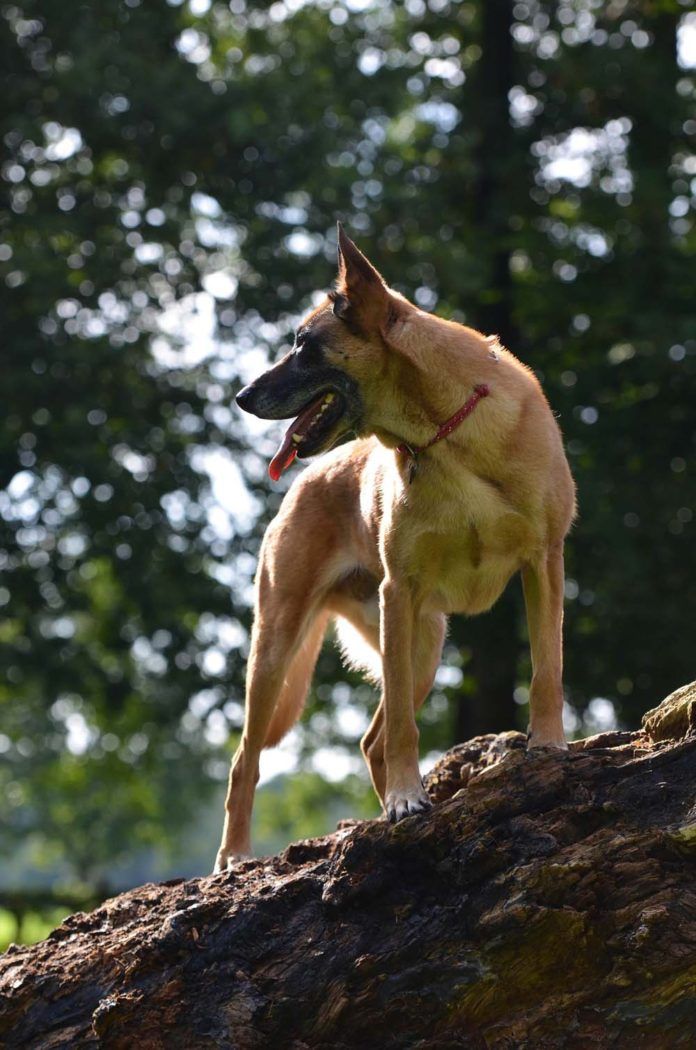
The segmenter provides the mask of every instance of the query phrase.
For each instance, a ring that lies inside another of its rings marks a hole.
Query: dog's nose
[[[236,396],[235,399],[240,408],[249,412],[254,391],[251,384],[242,389]]]

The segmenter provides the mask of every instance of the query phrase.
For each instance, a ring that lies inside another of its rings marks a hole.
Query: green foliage
[[[95,884],[132,851],[171,841],[224,775],[226,730],[240,727],[250,579],[260,534],[280,499],[265,480],[266,433],[250,429],[230,405],[234,389],[284,346],[298,314],[333,277],[334,221],[340,217],[394,285],[426,308],[500,333],[541,376],[564,431],[579,491],[580,516],[568,550],[567,691],[579,719],[594,697],[608,697],[626,725],[692,673],[685,628],[694,618],[693,480],[695,323],[693,301],[694,77],[675,60],[676,35],[688,9],[681,3],[422,2],[356,4],[175,3],[104,0],[79,4],[28,0],[4,8],[0,20],[4,210],[0,215],[3,428],[0,437],[0,791],[8,804],[0,819],[1,848],[30,838],[44,862],[69,857],[74,874]],[[519,594],[488,618],[453,623],[445,672],[422,719],[424,751],[441,748],[476,728],[525,723],[524,687],[529,677]],[[336,704],[366,710],[373,699],[327,650],[301,738],[307,755],[337,739]],[[259,813],[264,835],[310,833],[318,807],[335,793],[311,777]],[[216,449],[236,489],[226,513],[215,507],[206,465]],[[215,295],[216,342],[205,335],[206,287]]]
[[[3,246],[4,426],[0,445],[2,593],[7,618],[2,625],[0,692],[2,740],[1,791],[10,804],[1,829],[6,844],[37,829],[68,852],[80,876],[93,878],[137,842],[173,832],[199,803],[211,751],[199,725],[186,720],[190,698],[216,678],[205,672],[206,654],[220,627],[229,622],[229,594],[218,578],[228,547],[208,523],[209,486],[195,459],[198,450],[222,439],[210,416],[210,374],[197,368],[162,363],[151,350],[160,312],[200,282],[195,263],[179,264],[179,238],[193,221],[182,169],[166,164],[166,142],[183,113],[175,107],[180,63],[171,47],[177,15],[165,7],[131,20],[125,4],[81,8],[81,18],[60,4],[6,8],[2,22],[3,67],[6,72],[2,132],[8,155],[3,171],[11,205],[0,219]],[[209,93],[192,75],[185,105],[190,116]],[[153,265],[140,253],[149,233],[157,233],[161,265]],[[242,660],[233,652],[225,679],[240,684]],[[144,69],[158,71],[145,85]]]
[[[4,951],[10,943],[33,944],[43,939],[65,918],[66,908],[56,908],[43,911],[30,911],[23,915],[21,922],[18,927],[17,921],[10,911],[0,908],[0,951]]]
[[[351,775],[338,782],[330,782],[317,773],[302,772],[287,778],[280,778],[260,791],[255,805],[254,824],[255,841],[261,854],[275,853],[293,839],[317,836],[334,831],[339,820],[376,818],[379,814],[379,807],[373,790],[363,778]]]

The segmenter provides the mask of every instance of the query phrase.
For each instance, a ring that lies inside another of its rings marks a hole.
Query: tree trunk
[[[655,1048],[692,1046],[696,1022],[696,812],[696,683],[651,715],[643,732],[610,734],[574,743],[569,753],[526,750],[520,733],[483,736],[449,752],[428,779],[433,811],[393,826],[377,821],[350,825],[325,838],[296,843],[278,857],[241,863],[229,874],[160,885],[148,885],[112,899],[90,914],[74,914],[38,946],[10,949],[0,961],[0,1044],[5,1048],[99,1047],[147,1050],[234,1048],[502,1048]]]
[[[471,648],[471,659],[465,670],[475,681],[474,691],[470,694],[462,690],[457,699],[455,714],[455,740],[463,740],[486,733],[500,733],[518,719],[518,710],[514,698],[520,646],[519,635],[520,602],[516,600],[515,588],[520,589],[520,581],[516,578],[510,581],[506,590],[490,611],[476,617],[460,618],[451,625],[450,638],[462,649]]]
[[[669,207],[675,195],[674,182],[673,156],[679,142],[684,109],[683,101],[676,88],[680,73],[677,61],[677,31],[680,19],[678,10],[670,10],[660,5],[650,5],[644,16],[644,25],[653,37],[651,68],[660,74],[651,76],[650,89],[637,97],[632,96],[630,109],[633,123],[630,134],[629,163],[634,174],[634,214],[640,239],[641,265],[637,270],[634,280],[636,311],[639,317],[646,304],[655,304],[656,309],[664,309],[671,296],[675,242],[669,226]]]
[[[470,324],[488,334],[498,334],[505,345],[518,355],[521,351],[521,337],[514,320],[511,266],[510,212],[513,187],[529,179],[524,154],[519,148],[509,116],[509,93],[515,82],[515,55],[511,33],[513,0],[489,0],[480,6],[480,37],[481,55],[472,74],[471,94],[467,93],[468,105],[475,107],[478,138],[475,153],[475,177],[472,187],[472,224],[475,238],[470,249],[475,252],[481,275],[481,287],[477,300],[461,302]],[[476,683],[473,695],[460,695],[455,716],[456,741],[486,732],[496,732],[513,724],[517,713],[513,695],[521,646],[519,624],[520,606],[512,593],[513,581],[493,609],[482,617],[454,620],[450,631],[458,646],[472,649],[470,669]]]

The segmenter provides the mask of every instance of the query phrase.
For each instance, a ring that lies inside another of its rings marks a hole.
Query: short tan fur
[[[387,287],[380,275],[339,227],[339,274],[337,288],[303,322],[302,329],[320,349],[322,374],[341,376],[359,393],[360,417],[340,416],[322,439],[319,450],[332,447],[350,427],[361,436],[319,456],[293,483],[263,540],[256,582],[256,604],[248,666],[245,726],[231,769],[224,830],[215,868],[219,871],[250,852],[250,821],[261,748],[275,745],[299,718],[328,623],[335,620],[346,658],[381,684],[381,699],[361,745],[376,792],[389,819],[398,820],[428,807],[419,771],[416,713],[429,693],[440,660],[448,614],[477,614],[491,608],[515,572],[522,575],[533,670],[530,692],[529,746],[566,747],[562,722],[562,657],[563,543],[575,513],[574,487],[558,427],[535,375],[493,337],[426,313]],[[418,455],[413,479],[411,457],[398,446],[425,446],[482,383],[490,393],[452,433]],[[262,377],[267,389],[300,374],[296,350]],[[317,393],[308,379],[307,402]]]

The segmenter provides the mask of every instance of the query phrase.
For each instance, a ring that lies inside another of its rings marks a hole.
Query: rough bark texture
[[[520,733],[481,737],[450,751],[428,780],[433,812],[392,827],[378,821],[347,826],[329,837],[294,844],[278,857],[242,863],[230,874],[164,885],[147,885],[109,901],[92,913],[73,915],[36,947],[10,949],[0,960],[0,1043],[3,1047],[214,1048],[382,1048],[451,1047],[494,1048],[693,1047],[696,1029],[696,738],[692,688],[649,714],[644,732],[607,734],[574,744],[569,753],[527,752]],[[676,719],[674,706],[688,705]]]

